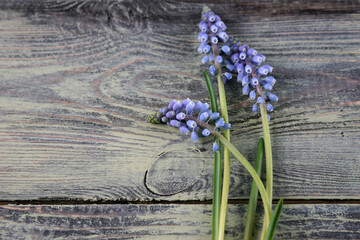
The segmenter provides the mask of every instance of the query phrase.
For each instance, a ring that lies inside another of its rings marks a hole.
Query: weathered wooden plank
[[[197,21],[203,4],[154,1],[149,2],[133,1],[109,1],[101,4],[96,1],[1,1],[0,24],[0,200],[47,199],[166,200],[211,199],[212,175],[211,138],[194,145],[186,136],[182,136],[173,128],[146,124],[145,117],[173,98],[182,99],[186,98],[203,99],[207,97],[205,84],[201,76],[200,56],[196,52]],[[279,80],[274,91],[281,99],[276,105],[271,124],[275,166],[275,195],[290,198],[321,198],[360,199],[359,144],[359,72],[360,14],[358,1],[334,1],[330,3],[286,2],[252,1],[247,3],[225,3],[209,5],[228,23],[230,33],[249,43],[267,56],[269,64],[275,66],[275,77]],[[231,82],[227,87],[233,141],[250,161],[254,160],[253,150],[261,133],[260,120],[250,112],[252,103],[240,95],[240,86]],[[249,177],[234,159],[232,165],[231,198],[247,198],[250,187]]]
[[[149,205],[65,205],[51,206],[47,205],[33,206],[18,206],[14,205],[0,206],[0,238],[4,240],[11,239],[52,239],[56,238],[77,239],[150,239],[154,238],[159,239],[209,239],[211,232],[211,205],[186,205],[170,204],[159,205],[155,204]],[[336,205],[308,204],[306,205],[285,205],[279,223],[274,239],[360,239],[360,205]],[[230,204],[229,209],[226,233],[226,239],[241,239],[246,206]]]

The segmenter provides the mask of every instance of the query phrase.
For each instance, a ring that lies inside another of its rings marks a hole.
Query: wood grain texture
[[[197,25],[203,3],[150,1],[28,1],[2,0],[0,6],[0,173],[0,200],[62,199],[101,200],[197,200],[210,199],[212,195],[212,165],[211,138],[194,145],[188,137],[180,135],[175,129],[164,126],[146,124],[145,118],[173,98],[180,99],[189,98],[205,100],[207,96],[206,87],[201,74],[200,56],[196,52]],[[360,3],[356,1],[307,2],[267,1],[236,3],[222,1],[218,4],[209,4],[223,19],[229,28],[229,33],[248,43],[266,56],[269,64],[275,67],[274,76],[279,80],[274,90],[279,97],[271,122],[274,162],[275,196],[296,199],[360,199],[360,142],[359,85]],[[233,142],[250,161],[254,161],[254,150],[261,133],[260,118],[251,113],[251,102],[241,96],[239,84],[231,83],[226,86],[228,96]],[[232,160],[231,199],[246,199],[250,189],[250,178],[236,161]]]
[[[0,238],[4,240],[17,239],[148,239],[165,239],[169,240],[176,239],[210,239],[211,223],[211,205],[178,205],[174,204],[166,205],[143,205],[67,205],[50,206],[46,205],[34,206],[18,206],[14,205],[0,206]],[[284,206],[274,239],[328,239],[360,239],[360,205],[292,205]],[[244,227],[245,205],[236,205],[230,204],[229,209],[226,233],[226,239],[241,239],[241,233]]]

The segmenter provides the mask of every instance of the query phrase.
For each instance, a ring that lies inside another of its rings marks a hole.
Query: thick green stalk
[[[267,196],[268,194],[270,204],[272,204],[273,188],[273,166],[272,155],[271,144],[269,126],[267,116],[267,111],[265,103],[261,104],[260,103],[260,107],[262,122],[263,129],[265,148],[266,168],[266,184]]]
[[[220,215],[219,229],[219,233],[218,240],[222,240],[224,239],[225,229],[226,218],[228,199],[230,180],[230,154],[229,150],[225,145],[224,150],[224,161],[223,180],[222,195]],[[218,82],[219,94],[221,110],[222,117],[223,117],[225,122],[227,123],[229,122],[228,117],[227,106],[226,101],[225,90],[223,82],[221,78],[221,76],[218,72]],[[229,130],[225,130],[227,131],[224,131],[224,135],[227,140],[230,141],[230,134]]]
[[[218,240],[224,240],[225,225],[227,209],[228,195],[229,191],[230,179],[230,153],[226,146],[224,148],[224,163],[223,178],[222,195],[220,215],[219,230]],[[220,102],[221,114],[227,124],[229,122],[225,91],[224,84],[221,75],[222,75],[221,66],[218,62],[214,61],[217,74],[217,78],[219,98]],[[212,44],[212,48],[214,57],[215,60],[219,53],[217,44]],[[226,130],[224,133],[225,138],[230,142],[230,130]]]
[[[213,187],[213,199],[212,203],[213,207],[212,214],[212,240],[216,240],[219,234],[219,225],[221,209],[221,183],[222,183],[221,179],[222,175],[221,172],[222,168],[221,161],[221,151],[218,151],[214,153],[214,166]],[[215,140],[218,144],[221,150],[221,144],[219,140],[215,138]]]
[[[249,173],[252,177],[258,188],[262,199],[265,213],[265,220],[270,223],[271,211],[271,206],[264,186],[260,178],[255,170],[251,165],[235,147],[223,136],[218,132],[213,130],[214,129],[209,129],[213,135],[217,137],[223,144],[223,145],[227,147],[232,154],[236,157]]]
[[[214,152],[214,165],[213,188],[213,198],[212,203],[213,207],[212,214],[212,240],[216,240],[218,236],[219,232],[220,209],[221,199],[221,192],[222,176],[221,172],[222,168],[221,163],[221,144],[219,140],[215,138],[215,142],[219,145],[220,151]],[[211,79],[207,72],[203,71],[204,76],[208,91],[211,105],[212,112],[218,112],[218,107],[215,93],[213,84]]]
[[[255,217],[258,198],[258,189],[255,182],[253,181],[250,195],[249,200],[247,213],[246,224],[244,234],[244,240],[248,240],[252,238],[254,229],[255,221]],[[261,177],[262,161],[263,163],[264,153],[264,142],[263,138],[260,138],[258,144],[257,154],[256,159],[255,169],[260,178]]]

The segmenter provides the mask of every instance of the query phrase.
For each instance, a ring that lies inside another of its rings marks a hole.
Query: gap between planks
[[[144,204],[148,205],[157,204],[172,204],[193,205],[197,205],[201,204],[205,205],[212,204],[212,200],[203,200],[167,201],[120,201],[122,200],[117,201],[97,200],[99,201],[83,200],[17,200],[19,201],[13,200],[15,201],[0,201],[0,205],[83,205],[92,204],[103,205],[120,204],[124,205],[129,204]],[[345,200],[337,199],[284,199],[284,204],[360,204],[360,199],[343,199]],[[249,200],[245,199],[239,200],[229,200],[228,203],[231,204],[247,204]],[[277,199],[272,202],[275,204],[279,201]],[[263,203],[259,200],[258,203],[260,205]]]

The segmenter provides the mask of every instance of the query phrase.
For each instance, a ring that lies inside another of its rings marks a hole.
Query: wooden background
[[[196,144],[173,128],[145,123],[145,117],[174,99],[207,100],[207,91],[202,75],[201,57],[197,52],[197,25],[204,2],[198,1],[82,0],[39,1],[0,0],[0,239],[209,239],[211,232],[212,163],[211,138],[205,139]],[[278,81],[273,92],[279,96],[270,125],[273,144],[274,166],[274,198],[285,198],[285,205],[275,239],[360,239],[360,83],[360,1],[253,1],[218,1],[206,2],[226,23],[230,34],[249,44],[267,57],[267,62],[274,67],[274,75]],[[252,163],[258,138],[262,135],[260,118],[251,112],[252,102],[242,96],[239,84],[231,81],[226,87],[232,126],[232,141]],[[250,177],[236,160],[232,159],[230,202],[227,229],[227,239],[239,239],[243,228],[246,205],[250,187]]]

